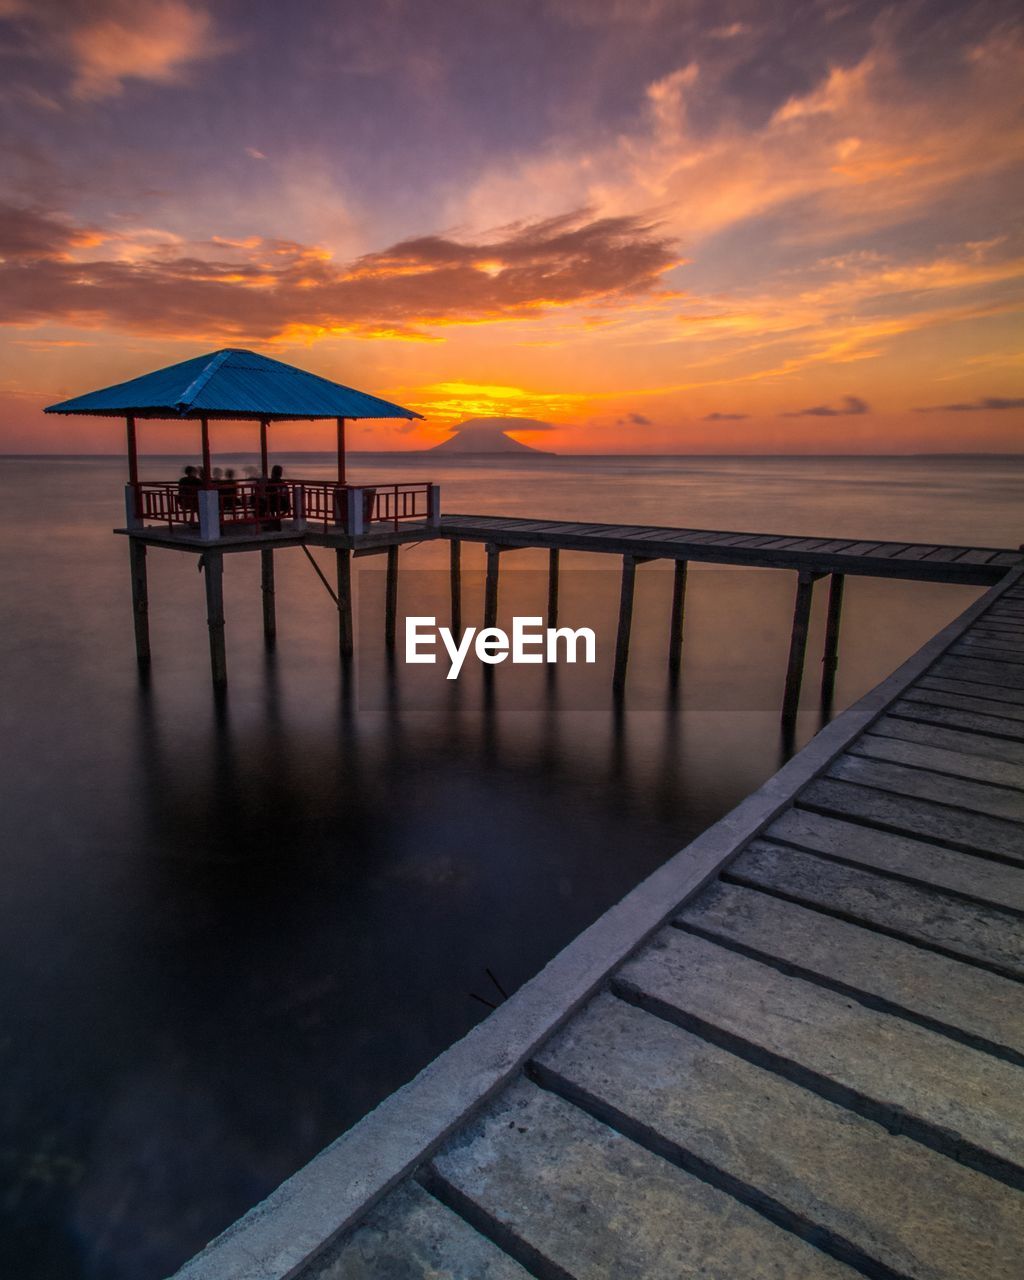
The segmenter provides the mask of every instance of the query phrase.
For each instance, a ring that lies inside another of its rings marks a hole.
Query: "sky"
[[[224,346],[251,348],[417,409],[426,421],[351,424],[353,449],[417,449],[440,442],[464,418],[517,417],[533,420],[521,440],[564,453],[832,453],[1020,451],[1024,432],[1024,191],[1024,26],[1018,5],[1004,2],[794,0],[787,4],[690,0],[75,0],[0,0],[0,452],[120,451],[123,426],[107,420],[42,417],[41,406]],[[148,452],[191,447],[192,426],[145,423],[140,444]],[[290,424],[274,440],[291,448],[330,447],[330,424]],[[253,448],[252,426],[217,425],[216,447]]]

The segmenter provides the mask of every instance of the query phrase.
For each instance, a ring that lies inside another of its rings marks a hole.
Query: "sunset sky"
[[[0,202],[0,452],[110,452],[122,448],[122,426],[101,420],[42,418],[42,405],[223,346],[249,347],[418,409],[426,423],[354,424],[352,448],[414,448],[437,443],[463,418],[522,416],[554,427],[519,438],[561,452],[823,452],[1020,451],[1024,434],[1023,27],[1011,2],[804,0],[780,4],[678,0],[223,0],[0,0],[0,99],[4,118]],[[147,423],[144,450],[191,448],[195,428]],[[327,447],[328,426],[279,427],[274,443],[297,448]],[[220,447],[253,448],[252,427],[217,427]]]

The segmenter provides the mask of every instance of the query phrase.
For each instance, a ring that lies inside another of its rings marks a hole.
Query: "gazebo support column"
[[[215,687],[223,687],[227,682],[225,638],[225,622],[223,602],[223,553],[206,551],[201,557],[204,573],[211,662],[211,675]]]
[[[450,544],[450,583],[451,605],[451,631],[456,637],[461,636],[462,631],[461,610],[461,542],[454,538]]]
[[[127,450],[129,477],[129,482],[133,487],[138,485],[138,468],[136,422],[134,416],[128,416],[126,420]]]
[[[147,667],[151,660],[148,611],[148,586],[146,557],[147,553],[146,544],[131,536],[129,542],[130,571],[135,643],[137,660],[140,667]]]
[[[261,470],[261,479],[265,482],[269,477],[268,440],[267,435],[268,421],[264,419],[260,421],[260,448]]]
[[[337,468],[338,484],[343,485],[347,484],[346,475],[345,418],[339,417],[337,421]]]
[[[395,545],[387,547],[385,608],[385,642],[387,649],[395,648],[397,616],[398,575],[399,569],[399,545]]]
[[[276,639],[276,613],[275,598],[274,553],[272,549],[264,548],[260,551],[261,559],[261,584],[264,638],[268,647],[272,647]]]
[[[208,419],[204,417],[201,421],[201,437],[203,480],[204,484],[210,485],[212,470]]]
[[[353,627],[351,561],[351,551],[346,548],[340,548],[335,550],[336,560],[337,590],[339,621],[339,655],[344,659],[350,658],[353,652]]]

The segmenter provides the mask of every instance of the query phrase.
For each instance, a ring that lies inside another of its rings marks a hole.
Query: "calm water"
[[[149,1280],[167,1273],[487,1013],[475,995],[496,1000],[486,967],[511,991],[611,903],[776,769],[785,752],[776,721],[792,603],[792,574],[694,570],[690,580],[683,687],[670,698],[663,664],[670,576],[654,565],[640,570],[629,700],[617,715],[601,683],[501,667],[488,696],[472,672],[453,686],[387,664],[380,649],[379,572],[360,575],[359,677],[343,680],[336,654],[336,614],[299,550],[278,554],[279,646],[263,650],[256,556],[226,558],[230,695],[219,710],[210,695],[201,579],[193,555],[150,553],[153,678],[141,687],[133,666],[125,542],[109,533],[121,514],[122,466],[110,460],[5,460],[0,463],[4,538],[2,890],[0,906],[0,1273],[26,1280]],[[483,466],[391,457],[357,459],[352,479],[439,479],[446,510],[823,535],[1018,545],[1024,468],[1018,459],[556,459]],[[978,594],[971,588],[849,580],[836,709],[863,693]],[[403,550],[402,604],[441,612],[446,546]],[[616,577],[583,570],[603,558],[565,555],[566,608],[614,616]],[[542,559],[527,551],[503,560],[503,610],[543,611]],[[815,683],[824,599],[816,601],[798,746],[821,725]],[[291,474],[329,475],[326,461],[282,458]],[[478,619],[480,584],[469,575],[466,622]],[[152,460],[147,477],[175,476],[174,460]],[[465,547],[467,570],[481,567],[480,548]]]

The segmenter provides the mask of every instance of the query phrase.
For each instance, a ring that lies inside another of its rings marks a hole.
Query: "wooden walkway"
[[[602,524],[454,514],[441,516],[441,533],[446,539],[484,542],[505,550],[533,547],[607,553],[731,565],[795,569],[821,574],[856,574],[987,586],[996,583],[1009,568],[1022,562],[1021,552],[1004,549],[718,531],[665,527]]]
[[[370,1277],[573,1280],[848,1277],[1018,1280],[1024,1246],[1024,577],[1018,570],[872,693],[832,723],[776,776],[615,907],[484,1023],[184,1269],[187,1280],[366,1280]]]

